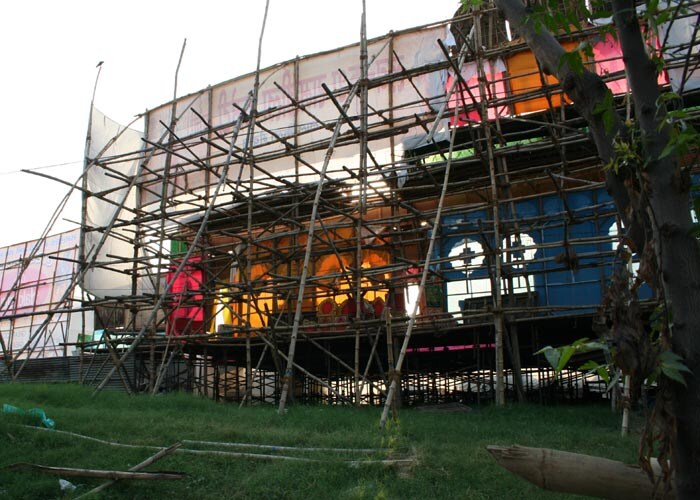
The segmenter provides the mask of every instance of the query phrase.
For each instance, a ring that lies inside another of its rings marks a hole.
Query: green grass
[[[504,409],[485,407],[458,414],[401,410],[399,420],[382,432],[378,427],[380,409],[316,406],[291,406],[286,416],[279,416],[273,406],[241,408],[183,394],[152,397],[103,392],[93,400],[90,389],[74,385],[0,384],[0,402],[24,408],[41,407],[56,423],[56,429],[124,443],[164,447],[184,439],[250,443],[300,447],[391,448],[393,456],[412,455],[417,463],[409,469],[371,465],[352,467],[341,460],[378,458],[384,456],[325,452],[280,452],[276,453],[319,460],[314,463],[172,454],[147,469],[186,472],[187,478],[177,481],[122,481],[106,489],[99,498],[235,499],[239,498],[290,499],[430,499],[545,499],[576,498],[545,492],[498,467],[485,449],[487,444],[540,446],[592,454],[633,463],[636,455],[636,439],[619,437],[620,418],[604,406],[558,406],[512,405]],[[65,435],[21,426],[34,423],[30,418],[0,413],[0,467],[21,461],[53,466],[125,470],[153,454],[154,450],[117,448]],[[0,497],[13,499],[70,498],[101,484],[102,480],[70,478],[79,488],[75,493],[62,496],[57,477],[29,471],[10,471],[0,468]],[[260,453],[269,451],[227,449]]]

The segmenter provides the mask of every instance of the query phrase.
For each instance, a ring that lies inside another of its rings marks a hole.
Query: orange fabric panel
[[[354,255],[348,252],[339,253],[340,260],[336,254],[325,255],[316,260],[315,271],[316,276],[324,276],[330,274],[337,274],[342,272],[353,266],[354,262]],[[318,280],[324,284],[342,279],[336,276],[332,278]]]
[[[268,264],[252,264],[251,267],[251,280],[262,279],[270,278],[268,276],[263,276],[268,272],[269,266]]]
[[[385,250],[363,250],[362,255],[362,267],[364,268],[384,266],[390,264],[390,255],[389,251]]]
[[[243,295],[242,300],[237,306],[237,310],[240,316],[240,320],[234,316],[232,318],[232,323],[237,325],[248,320],[250,328],[258,328],[266,326],[269,319],[267,315],[268,310],[273,315],[280,307],[284,307],[284,301],[276,297],[274,293],[267,291],[262,291],[255,296]],[[251,265],[251,280],[258,280],[262,282],[270,280],[269,272],[270,264],[264,263]]]
[[[531,92],[543,88],[542,80],[534,54],[529,49],[515,54],[505,59],[510,79],[509,82],[511,94],[515,96]],[[537,98],[514,102],[514,108],[515,114],[521,114],[545,110],[549,108],[548,100],[544,97]],[[553,107],[562,106],[562,98],[566,103],[570,102],[560,89],[552,89],[551,101]],[[550,85],[558,85],[558,80],[550,75],[544,75],[545,82]],[[578,45],[574,42],[566,42],[561,45],[567,50],[573,50]]]

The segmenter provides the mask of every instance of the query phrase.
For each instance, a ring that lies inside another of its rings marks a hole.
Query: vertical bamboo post
[[[241,401],[239,405],[239,409],[243,407],[248,399],[252,398],[252,387],[246,390],[246,392],[243,396]],[[256,372],[259,370],[269,346],[270,345],[266,343],[256,365]],[[262,397],[264,402],[264,396],[263,392],[265,384],[263,380],[260,384],[261,397]],[[248,349],[249,344],[245,347]]]
[[[423,295],[430,267],[431,260],[437,235],[440,230],[440,222],[449,179],[452,162],[452,155],[456,133],[456,128],[453,128],[451,133],[449,150],[442,188],[439,200],[428,249],[424,264],[416,300],[408,325],[394,371],[394,375],[391,381],[380,420],[380,428],[384,429],[393,398],[397,390],[398,378],[404,361],[411,335],[415,325],[419,304]]]
[[[90,105],[90,109],[84,151],[81,200],[81,215],[80,219],[81,223],[78,253],[78,265],[82,271],[86,263],[86,243],[85,230],[87,223],[88,179],[87,172],[91,166],[91,162],[89,158],[92,141],[92,128],[94,104],[96,93],[103,62],[99,62],[97,66],[97,76],[96,74]],[[80,283],[77,283],[81,290],[81,309],[84,309],[85,292],[84,281],[81,277]],[[81,311],[81,318],[82,322],[81,329],[82,338],[85,339],[85,312]],[[83,352],[81,346],[81,365]]]
[[[387,307],[384,312],[385,316],[385,325],[387,349],[387,360],[388,368],[386,388],[387,395],[395,372],[392,367],[395,366],[394,350],[391,317],[391,310]],[[395,418],[396,406],[396,396],[394,395],[391,402],[392,414]]]
[[[301,321],[304,292],[309,271],[316,221],[323,188],[323,183],[337,141],[340,135],[341,127],[344,117],[342,113],[336,121],[322,167],[319,173],[319,178],[311,211],[302,271],[299,281],[299,286],[287,360],[287,366],[285,372],[278,410],[280,414],[284,413],[294,366],[294,359],[299,329]],[[359,81],[353,85],[343,106],[344,112],[348,109],[359,87]],[[368,64],[370,65],[377,58],[376,54]]]
[[[629,431],[630,407],[630,376],[626,374],[624,378],[623,399],[623,416],[622,421],[621,434],[623,437],[627,435]]]
[[[242,400],[241,404],[245,403],[245,395],[252,393],[253,382],[252,378],[253,376],[252,361],[251,338],[250,329],[246,333],[245,349],[246,353],[246,391]]]
[[[502,280],[500,218],[498,184],[494,154],[493,141],[488,120],[488,112],[483,97],[481,101],[482,117],[482,124],[486,140],[489,169],[494,239],[493,246],[494,277],[492,288],[492,294],[494,306],[493,315],[495,337],[496,385],[496,404],[502,407],[505,403],[504,358],[503,354],[504,348],[504,325],[502,295],[501,290]],[[475,12],[474,22],[479,62],[476,67],[480,69],[480,79],[483,78],[483,56],[481,40],[481,12]]]
[[[437,208],[429,245],[424,263],[416,300],[396,363],[391,380],[380,421],[380,428],[384,429],[392,403],[399,381],[399,376],[414,327],[420,302],[423,295],[435,243],[440,227],[440,222],[448,185],[452,163],[452,156],[457,128],[454,127],[450,135],[449,147],[443,182]],[[455,90],[457,80],[456,77],[447,93],[446,99],[436,117],[433,125],[428,134],[428,141],[432,141],[433,136],[446,109],[449,98]],[[466,58],[466,44],[459,52],[457,67],[460,68]]]
[[[367,157],[368,150],[367,143],[368,109],[367,64],[366,12],[366,1],[362,0],[360,55],[360,64],[361,72],[359,89],[360,93],[360,121],[359,134],[360,150],[358,179],[359,187],[358,212],[356,232],[356,260],[355,264],[356,284],[355,296],[356,306],[355,353],[355,368],[354,372],[355,392],[355,405],[360,405],[361,399],[360,372],[360,325],[363,315],[362,276],[362,234],[364,213],[366,209]]]

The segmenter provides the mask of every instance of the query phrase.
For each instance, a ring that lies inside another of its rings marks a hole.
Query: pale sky
[[[90,100],[99,61],[104,61],[95,102],[98,108],[116,121],[126,124],[136,115],[172,99],[175,68],[184,38],[188,39],[179,76],[178,95],[184,95],[254,70],[265,1],[261,0],[198,1],[124,0],[113,2],[94,0],[26,0],[0,3],[0,97],[0,208],[1,212],[0,247],[38,237],[67,190],[67,186],[18,171],[30,168],[74,183],[81,171]],[[262,51],[262,67],[359,41],[362,1],[302,0],[297,1],[271,0]],[[366,0],[368,37],[375,37],[389,32],[449,18],[459,5],[458,0]],[[79,221],[79,202],[77,198],[61,218]],[[60,222],[53,233],[76,228],[74,223]]]

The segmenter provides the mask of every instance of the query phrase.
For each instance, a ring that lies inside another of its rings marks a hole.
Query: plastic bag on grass
[[[48,418],[44,410],[40,408],[34,408],[27,410],[22,409],[8,404],[4,404],[2,409],[3,413],[23,415],[27,415],[31,417],[39,419],[44,427],[51,429],[55,429],[55,423],[53,419]]]

